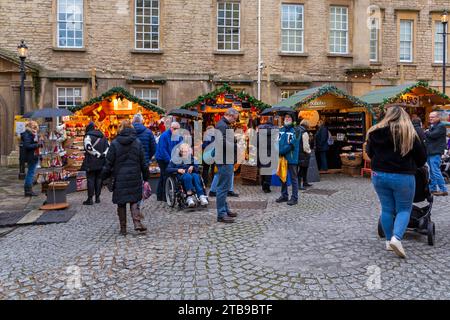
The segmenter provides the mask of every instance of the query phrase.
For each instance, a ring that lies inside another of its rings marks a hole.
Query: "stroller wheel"
[[[380,238],[384,238],[385,236],[381,223],[381,218],[379,218],[378,223],[378,234]]]
[[[430,221],[427,228],[427,232],[428,244],[431,246],[433,246],[435,242],[435,223]]]

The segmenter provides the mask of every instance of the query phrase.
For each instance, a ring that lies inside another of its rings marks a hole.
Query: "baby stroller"
[[[445,181],[447,184],[450,183],[450,151],[446,150],[444,155],[442,155],[440,168]]]
[[[423,235],[427,235],[429,245],[434,245],[435,241],[435,224],[431,220],[431,213],[433,201],[433,196],[430,191],[429,186],[429,174],[427,166],[418,169],[415,176],[416,184],[414,203],[427,201],[429,203],[425,206],[421,207],[414,205],[413,206],[408,226],[407,231],[412,231]],[[378,221],[378,234],[381,238],[385,237],[381,222],[381,216]]]

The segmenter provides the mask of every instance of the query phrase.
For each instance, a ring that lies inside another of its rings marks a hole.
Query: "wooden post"
[[[96,70],[97,69],[93,68],[91,70],[91,97],[93,98],[97,96],[96,91]]]

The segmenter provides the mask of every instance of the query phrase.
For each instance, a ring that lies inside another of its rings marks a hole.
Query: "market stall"
[[[193,110],[200,113],[202,117],[202,127],[204,132],[208,126],[215,126],[229,108],[233,108],[238,111],[240,115],[238,121],[235,125],[235,129],[241,129],[245,133],[249,129],[255,129],[259,123],[259,113],[263,110],[271,106],[242,91],[238,92],[232,88],[227,84],[224,85],[209,93],[200,96],[195,100],[187,103],[179,108],[184,109]],[[247,157],[250,152],[247,140],[247,154],[246,159],[251,160],[242,166],[235,165],[235,171],[240,170],[241,175],[250,179],[257,179],[255,172],[256,162],[255,157]]]
[[[428,83],[420,80],[419,82],[406,84],[374,90],[360,97],[361,100],[370,105],[377,114],[377,120],[384,107],[391,104],[401,104],[410,115],[417,115],[425,125],[428,123],[428,119],[429,113],[435,110],[446,109],[445,105],[450,104],[450,98],[446,95],[439,91],[430,87]]]
[[[91,120],[95,123],[97,128],[104,133],[106,138],[112,140],[117,134],[118,127],[121,121],[127,119],[132,120],[133,116],[138,113],[142,114],[144,121],[144,125],[152,130],[156,136],[160,131],[159,122],[160,118],[165,112],[162,108],[131,95],[128,91],[121,87],[116,87],[111,89],[99,96],[71,109],[74,115],[64,119],[67,135],[67,139],[65,145],[68,156],[68,162],[67,169],[74,171],[79,171],[84,158],[84,151],[83,140],[85,133],[85,127]],[[151,172],[157,174],[159,173],[157,166],[153,163],[151,167]]]
[[[363,146],[367,129],[371,125],[371,121],[374,114],[371,107],[366,103],[357,98],[350,95],[334,86],[326,85],[301,91],[275,105],[274,107],[290,107],[298,112],[299,119],[308,119],[312,135],[316,132],[319,119],[324,120],[332,138],[332,143],[329,147],[327,154],[328,165],[330,173],[343,171],[353,175],[358,171],[362,161],[362,156]]]

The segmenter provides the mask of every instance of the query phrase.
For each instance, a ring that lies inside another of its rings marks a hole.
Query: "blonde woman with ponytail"
[[[386,249],[394,251],[399,256],[405,259],[406,255],[401,242],[409,222],[415,191],[415,175],[417,168],[426,165],[426,150],[416,132],[408,114],[401,106],[394,105],[388,108],[382,121],[370,128],[367,134],[367,153],[371,159],[372,173],[372,182],[381,204],[381,222],[386,238]]]

